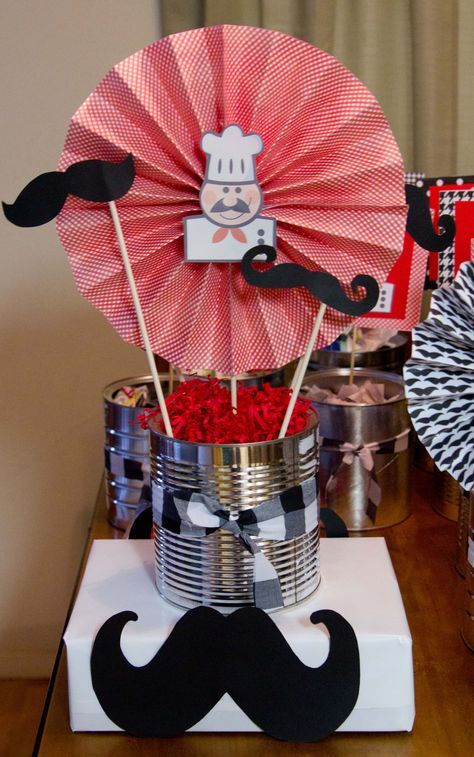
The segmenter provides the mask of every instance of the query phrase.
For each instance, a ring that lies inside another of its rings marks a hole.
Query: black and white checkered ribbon
[[[152,482],[153,517],[155,522],[168,531],[188,537],[205,537],[219,529],[223,529],[238,538],[244,548],[253,555],[253,585],[255,606],[265,609],[271,609],[283,606],[280,584],[276,570],[252,537],[268,540],[289,540],[312,531],[318,524],[318,505],[315,479],[311,478],[302,484],[256,506],[233,514],[222,506],[215,498],[190,490],[183,489],[171,491]]]
[[[150,483],[150,467],[148,459],[145,462],[139,459],[129,458],[120,453],[114,452],[106,447],[104,449],[105,466],[106,470],[116,476],[139,481],[143,481],[145,485]]]
[[[394,459],[398,453],[407,449],[410,442],[410,429],[408,428],[393,438],[383,441],[363,445],[359,445],[328,438],[320,438],[320,447],[323,452],[338,452],[342,454],[342,461],[336,470],[328,479],[325,490],[326,505],[330,507],[333,494],[335,492],[338,478],[345,466],[350,466],[357,456],[363,467],[368,473],[368,482],[366,490],[367,503],[366,508],[366,513],[370,520],[375,523],[377,511],[381,498],[382,493],[377,478],[374,459],[373,455],[378,453],[383,454],[393,453]]]

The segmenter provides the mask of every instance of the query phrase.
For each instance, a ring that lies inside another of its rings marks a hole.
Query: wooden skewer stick
[[[303,361],[302,356],[299,360],[294,372],[292,380],[290,386],[290,390],[293,391],[299,379],[301,368]]]
[[[350,364],[349,385],[352,385],[354,381],[355,353],[356,353],[357,328],[352,326],[351,333],[351,345]]]
[[[327,307],[325,303],[321,303],[314,323],[313,328],[307,347],[305,354],[300,358],[291,387],[292,393],[282,425],[279,434],[279,439],[284,438],[298,397],[307,368],[309,362],[318,336],[322,321]]]
[[[172,394],[174,389],[174,368],[173,364],[169,363],[168,374],[168,396]]]
[[[237,379],[235,376],[231,376],[230,383],[231,397],[231,401],[232,411],[235,415],[237,412]]]
[[[158,372],[156,366],[139,298],[133,273],[130,262],[115,202],[109,201],[109,207],[117,237],[121,254],[137,317],[141,335],[143,341],[145,346],[145,350],[156,393],[166,432],[169,437],[173,437],[173,434]]]

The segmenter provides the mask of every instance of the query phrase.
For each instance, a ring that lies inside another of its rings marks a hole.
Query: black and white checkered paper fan
[[[409,412],[419,438],[441,471],[448,471],[465,490],[474,489],[474,262],[462,264],[452,285],[443,287],[433,292],[429,318],[414,328],[412,358],[405,364],[404,373]]]

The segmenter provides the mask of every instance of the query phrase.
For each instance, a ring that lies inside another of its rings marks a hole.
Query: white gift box
[[[411,731],[414,719],[414,694],[411,638],[399,589],[384,538],[321,539],[322,581],[316,593],[296,607],[272,613],[272,619],[302,662],[313,667],[321,666],[327,655],[330,643],[324,625],[314,626],[309,619],[312,612],[321,609],[332,609],[344,616],[354,628],[359,643],[361,672],[360,690],[357,705],[338,731]],[[70,717],[71,728],[75,731],[116,731],[120,730],[104,713],[93,691],[90,672],[90,656],[95,635],[106,620],[118,612],[129,610],[137,613],[138,621],[127,624],[122,634],[121,648],[131,664],[143,665],[152,659],[184,611],[169,604],[158,595],[154,581],[153,540],[104,540],[94,542],[76,602],[64,637],[67,650]],[[259,731],[257,727],[226,693],[207,715],[190,730],[196,731]]]

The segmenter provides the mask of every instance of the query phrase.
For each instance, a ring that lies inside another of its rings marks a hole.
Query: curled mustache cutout
[[[135,175],[133,157],[130,153],[121,163],[114,163],[98,160],[90,160],[74,163],[63,172],[54,171],[42,174],[33,179],[20,193],[13,204],[2,203],[4,214],[11,223],[23,227],[32,227],[42,225],[50,221],[58,215],[67,199],[68,194],[72,194],[82,199],[94,202],[108,202],[118,199],[128,192],[133,183]]]
[[[133,612],[127,611],[119,613],[106,621],[99,631],[94,642],[91,658],[91,673],[93,687],[99,702],[110,719],[128,733],[139,736],[173,736],[182,733],[201,719],[225,693],[225,687],[215,668],[220,661],[220,650],[219,646],[225,618],[209,608],[202,607],[187,613],[176,623],[171,633],[155,656],[147,665],[140,667],[132,666],[123,655],[120,645],[120,637],[125,624],[139,617]]]
[[[360,680],[360,666],[357,639],[351,626],[342,616],[331,610],[320,610],[311,615],[311,623],[324,623],[330,634],[330,649],[326,661],[318,668],[308,667],[299,660],[269,616],[263,611],[252,607],[239,609],[227,617],[209,607],[200,607],[189,611],[177,622],[167,639],[150,662],[140,667],[132,666],[121,652],[120,639],[124,626],[138,615],[129,611],[121,612],[107,620],[99,631],[94,642],[91,659],[92,684],[98,700],[108,717],[123,730],[138,736],[168,737],[181,734],[205,716],[226,691],[257,726],[271,736],[288,741],[318,741],[331,733],[344,722],[356,704]]]
[[[375,279],[369,275],[359,274],[351,282],[351,289],[356,294],[358,286],[365,289],[365,299],[353,300],[347,296],[341,284],[336,277],[326,272],[312,271],[300,265],[291,263],[283,263],[265,271],[259,271],[252,266],[253,260],[260,255],[265,255],[267,262],[273,262],[276,258],[276,251],[273,247],[265,245],[258,245],[247,251],[244,256],[241,263],[241,273],[248,284],[261,288],[273,288],[282,289],[300,287],[304,287],[315,297],[330,307],[348,315],[357,316],[368,312],[376,305],[379,295],[379,287]]]
[[[453,243],[456,230],[454,221],[452,217],[448,215],[441,215],[438,221],[438,225],[444,229],[444,233],[438,233],[434,230],[426,193],[423,187],[418,187],[406,184],[405,187],[406,201],[409,207],[406,226],[406,230],[414,240],[418,244],[425,249],[434,252],[441,252]]]

